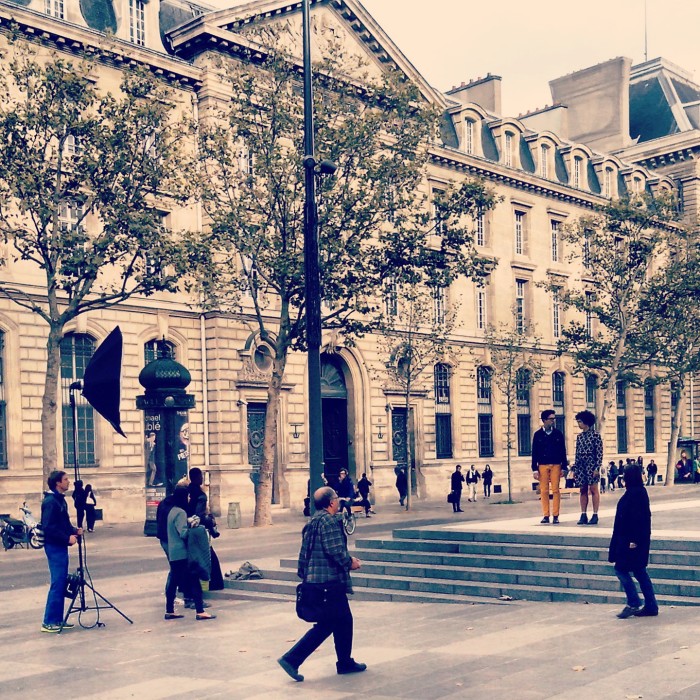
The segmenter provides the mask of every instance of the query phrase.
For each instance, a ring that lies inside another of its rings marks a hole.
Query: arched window
[[[618,380],[616,384],[617,423],[617,439],[618,453],[626,453],[628,450],[628,431],[626,410],[627,396],[627,383],[623,380]]]
[[[73,417],[70,402],[70,384],[83,379],[85,370],[95,350],[95,342],[93,338],[84,334],[69,333],[65,335],[60,344],[62,404],[62,416],[64,459],[64,469],[68,470],[74,467]],[[95,451],[95,429],[94,410],[79,392],[74,392],[77,422],[77,466],[90,468],[98,466]]]
[[[167,353],[166,357],[174,359],[176,358],[176,346],[172,342],[164,340],[157,340],[155,339],[144,343],[144,364],[146,365],[159,358],[159,352],[162,352],[162,347],[164,344],[164,348]]]
[[[591,410],[595,413],[597,402],[597,393],[598,385],[597,376],[588,373],[585,378],[585,385],[586,403],[587,409]]]
[[[477,392],[478,426],[479,457],[494,457],[493,425],[492,404],[492,376],[493,370],[485,366],[480,366],[477,370]]]
[[[435,419],[436,423],[436,455],[437,459],[451,458],[453,454],[451,423],[450,371],[450,366],[439,362],[434,368]]]
[[[531,400],[532,372],[524,367],[517,370],[516,379],[516,400],[517,422],[518,455],[522,456],[527,456],[531,454],[532,422],[530,410]]]

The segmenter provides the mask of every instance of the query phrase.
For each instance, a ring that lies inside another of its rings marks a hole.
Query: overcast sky
[[[503,115],[513,116],[551,103],[548,80],[620,56],[628,56],[636,64],[644,61],[644,0],[360,0],[366,8],[421,74],[436,88],[445,91],[458,84],[492,73],[502,76]],[[694,74],[694,79],[700,82],[700,0],[647,0],[648,58],[664,57]]]

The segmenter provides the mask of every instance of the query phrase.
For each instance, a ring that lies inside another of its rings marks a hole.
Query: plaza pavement
[[[305,683],[294,683],[274,662],[308,627],[296,618],[291,602],[247,601],[216,594],[211,604],[219,619],[209,622],[195,622],[192,610],[184,620],[163,621],[165,560],[160,571],[107,576],[95,581],[96,588],[135,621],[132,626],[111,609],[100,611],[103,628],[67,630],[58,636],[38,632],[47,586],[38,582],[20,588],[2,590],[0,612],[0,698],[85,698],[105,700],[179,698],[302,698],[330,700],[365,697],[381,700],[397,698],[471,698],[489,700],[673,698],[700,699],[700,607],[663,607],[658,618],[619,620],[614,615],[623,606],[601,605],[488,601],[467,605],[361,602],[352,603],[355,620],[355,658],[368,664],[368,671],[355,676],[336,676],[332,643],[328,641],[302,667]],[[700,491],[653,490],[654,526],[690,537],[700,537]],[[496,506],[480,500],[457,527],[537,528],[537,502],[533,499],[515,506]],[[119,526],[99,532],[90,555],[93,561],[129,542],[138,550],[149,545],[132,526]],[[258,531],[235,531],[242,544],[248,536],[260,542],[284,532],[298,533],[302,521],[292,514],[278,514],[278,525]],[[18,556],[41,557],[43,552],[0,552],[0,570],[22,564]],[[412,519],[444,516],[443,504],[417,504]],[[405,513],[387,506],[377,517],[397,526],[405,522]],[[564,502],[562,532],[569,528],[577,510],[575,502]],[[609,527],[616,496],[605,500],[602,535]],[[95,611],[86,611],[80,621],[87,626],[95,621]],[[287,539],[279,556],[289,555]]]

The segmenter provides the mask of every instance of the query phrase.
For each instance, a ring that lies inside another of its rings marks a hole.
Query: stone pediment
[[[390,69],[398,70],[419,88],[425,99],[444,108],[446,104],[444,96],[430,86],[360,3],[353,0],[312,0],[310,20],[313,58],[326,54],[344,57],[343,64],[348,67],[347,77],[354,79],[373,79]],[[292,55],[301,63],[302,59],[302,14],[301,3],[287,0],[257,0],[249,3],[197,17],[173,29],[168,35],[174,51],[191,56],[195,51],[213,47],[215,43],[232,46],[239,40],[246,48],[258,47],[261,53],[277,37],[285,44]]]

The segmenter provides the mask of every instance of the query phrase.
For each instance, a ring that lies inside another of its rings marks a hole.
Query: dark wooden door
[[[257,483],[256,479],[263,461],[263,448],[265,428],[266,410],[267,405],[264,403],[256,403],[252,402],[247,405],[248,461],[251,468],[253,480]],[[273,465],[272,502],[274,503],[278,502],[276,471],[276,465]]]
[[[348,451],[347,400],[340,398],[324,398],[322,402],[323,424],[324,472],[331,486],[337,483],[337,476],[341,468],[348,469]]]
[[[412,454],[415,454],[413,439],[413,432],[410,425],[407,432],[406,417],[406,411],[405,407],[397,407],[392,409],[392,457],[397,462],[397,466],[406,469],[408,462],[409,449],[408,451],[409,440],[411,440]],[[411,493],[416,493],[416,485],[415,462],[413,456],[411,462],[410,475]],[[411,421],[412,415],[412,410],[409,416],[409,422]]]

